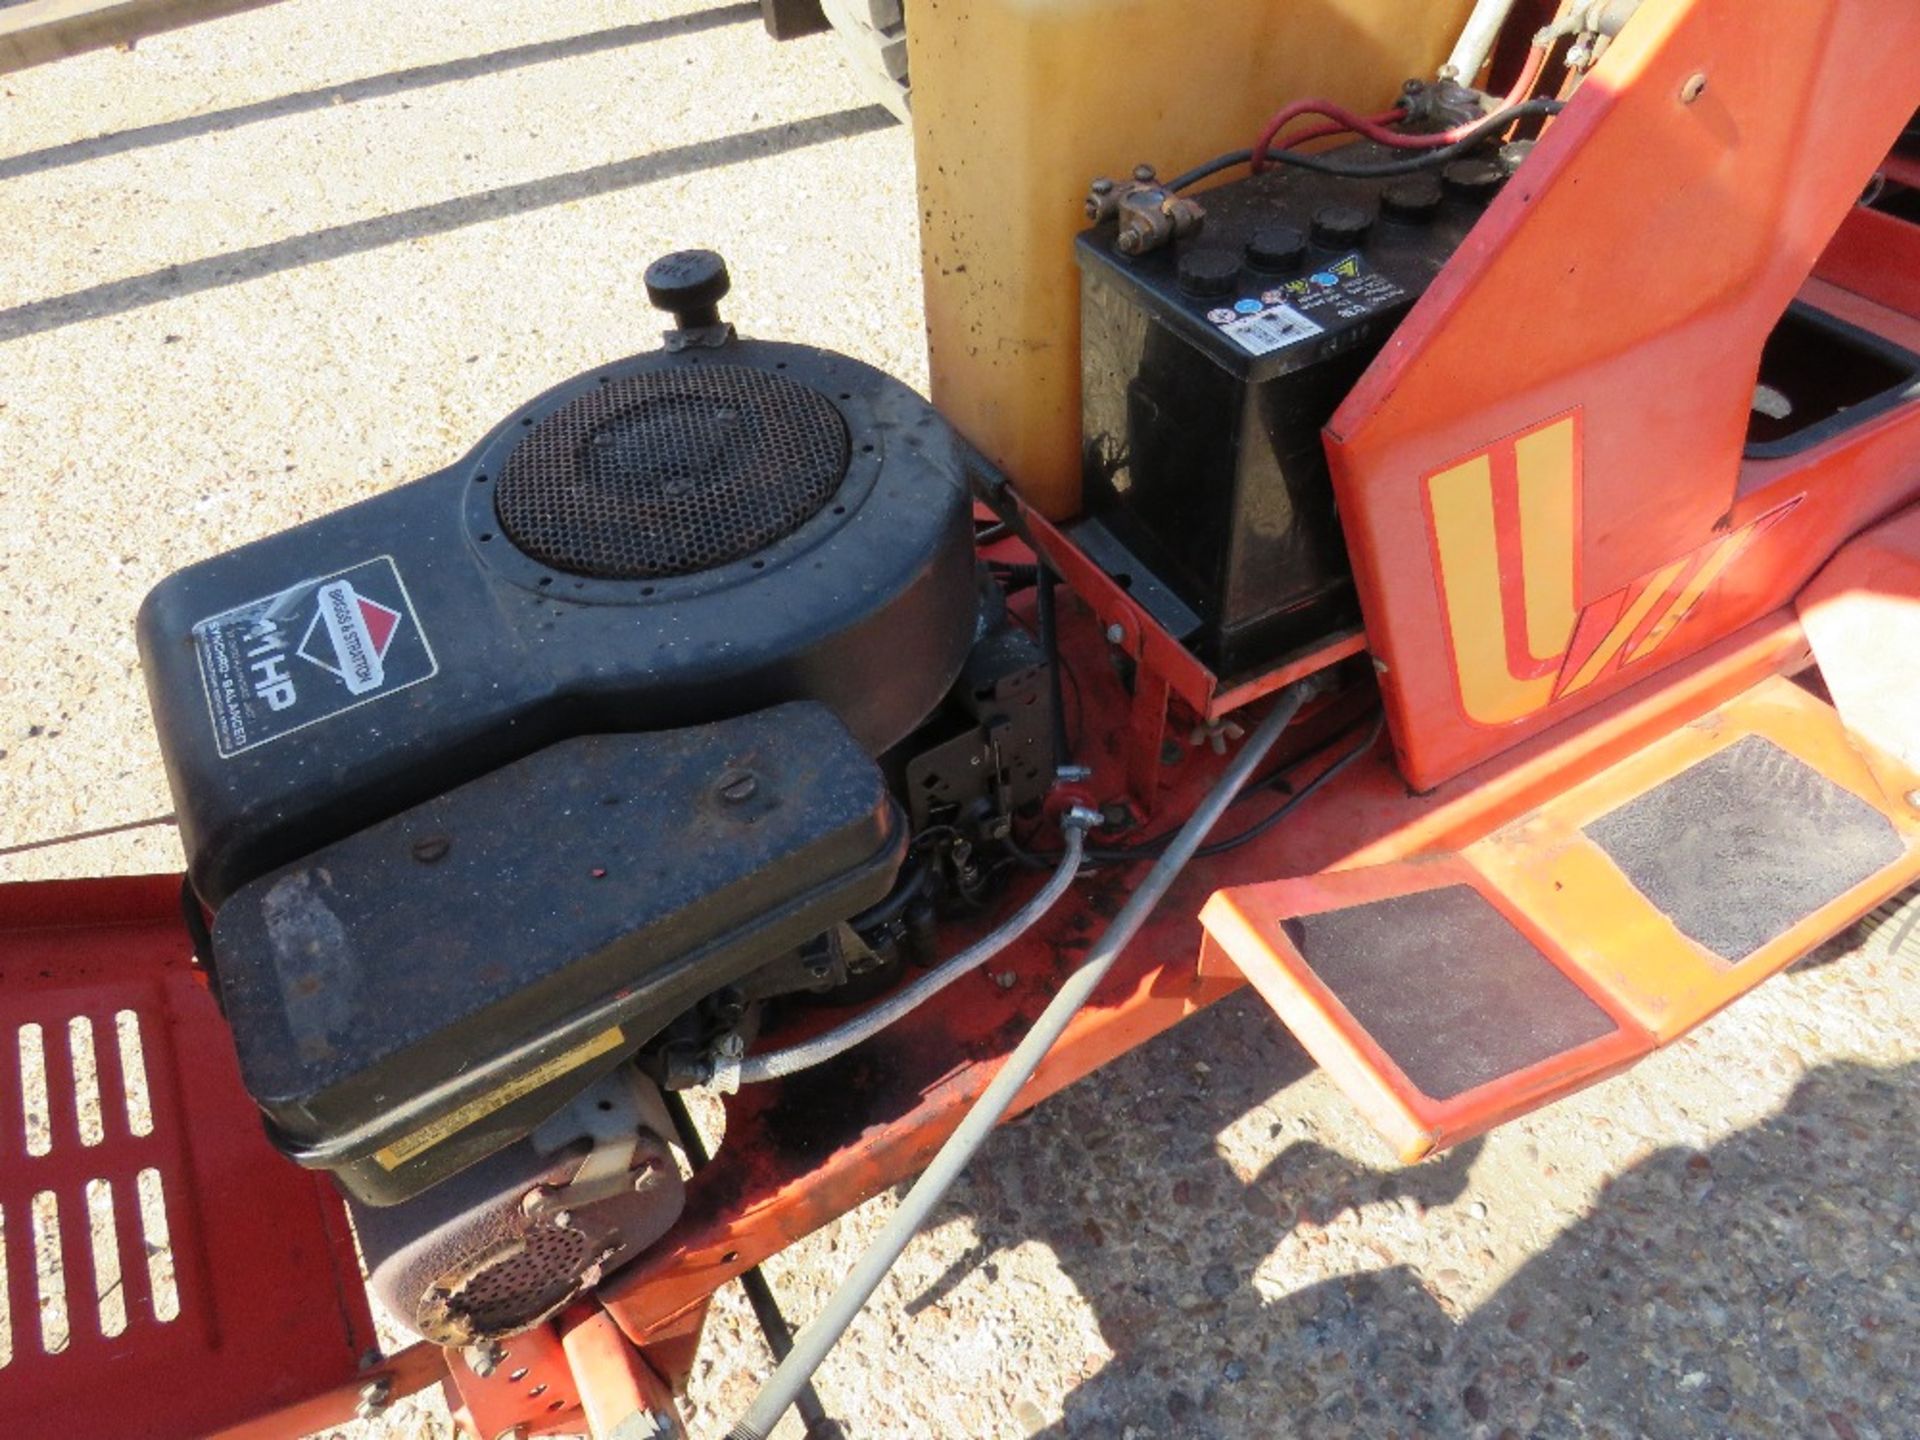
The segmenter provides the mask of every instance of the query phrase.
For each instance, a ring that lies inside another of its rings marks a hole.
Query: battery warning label
[[[438,666],[393,559],[383,556],[326,576],[302,580],[281,591],[197,622],[192,631],[219,754],[230,757],[433,677]]]
[[[1244,315],[1221,327],[1222,331],[1253,355],[1263,355],[1321,333],[1322,327],[1287,304],[1270,305],[1250,315]]]
[[[1357,251],[1313,271],[1263,291],[1257,302],[1239,301],[1233,310],[1222,308],[1208,311],[1208,318],[1251,355],[1264,355],[1325,333],[1328,328],[1363,318],[1402,303],[1408,294],[1402,286],[1371,268]],[[1250,303],[1257,314],[1246,311]]]

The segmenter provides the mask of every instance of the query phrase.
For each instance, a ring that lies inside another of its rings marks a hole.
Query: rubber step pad
[[[1205,908],[1206,964],[1237,966],[1403,1157],[1412,1160],[1615,1073],[1685,1031],[1910,885],[1920,874],[1920,819],[1907,799],[1915,777],[1849,736],[1830,707],[1789,680],[1772,678],[1456,853],[1223,890]]]

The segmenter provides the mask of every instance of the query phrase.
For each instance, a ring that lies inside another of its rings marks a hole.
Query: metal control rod
[[[792,1331],[760,1266],[751,1266],[739,1275],[740,1282],[776,1364],[791,1351],[793,1340]],[[693,1171],[697,1173],[710,1163],[711,1154],[682,1094],[672,1091],[663,1091],[664,1104]],[[806,1440],[834,1440],[845,1432],[830,1417],[808,1379],[800,1385],[795,1397],[806,1432]]]
[[[1300,708],[1308,692],[1305,681],[1281,692],[1273,709],[1248,738],[1226,772],[1143,877],[1079,969],[1070,976],[917,1181],[885,1227],[760,1390],[745,1416],[728,1433],[727,1440],[765,1440],[1010,1106],[1075,1015],[1081,1009]]]

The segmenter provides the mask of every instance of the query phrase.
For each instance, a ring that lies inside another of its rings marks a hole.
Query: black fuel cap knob
[[[1472,159],[1455,161],[1447,165],[1441,172],[1442,182],[1448,191],[1462,198],[1485,204],[1499,191],[1506,178],[1506,172],[1499,164],[1490,160]]]
[[[1301,267],[1306,251],[1306,238],[1296,227],[1284,225],[1274,225],[1258,229],[1246,244],[1246,256],[1249,264],[1260,270],[1278,273],[1290,272]]]
[[[1431,176],[1413,176],[1398,180],[1386,186],[1381,195],[1382,212],[1390,218],[1409,223],[1423,223],[1431,219],[1439,210],[1443,197],[1441,184]]]
[[[1365,210],[1351,205],[1331,204],[1322,207],[1315,212],[1312,222],[1312,237],[1315,243],[1328,248],[1347,248],[1359,245],[1365,238],[1372,225],[1372,216]]]
[[[692,329],[720,324],[718,302],[730,291],[730,280],[724,259],[712,250],[695,249],[669,253],[654,260],[645,270],[644,281],[650,302],[655,307],[673,314],[678,329]]]
[[[1217,247],[1189,249],[1178,261],[1178,283],[1183,292],[1196,297],[1216,297],[1232,293],[1237,289],[1241,261],[1233,252]]]

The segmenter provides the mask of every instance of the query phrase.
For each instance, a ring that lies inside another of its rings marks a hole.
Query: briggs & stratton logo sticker
[[[329,575],[303,580],[283,590],[196,623],[192,630],[219,754],[228,758],[425,680],[437,673],[437,664],[393,559],[383,556]]]
[[[322,586],[317,594],[318,606],[296,653],[340,679],[352,694],[361,695],[381,688],[384,681],[384,657],[402,617],[398,611],[360,595],[348,581],[338,580]]]

